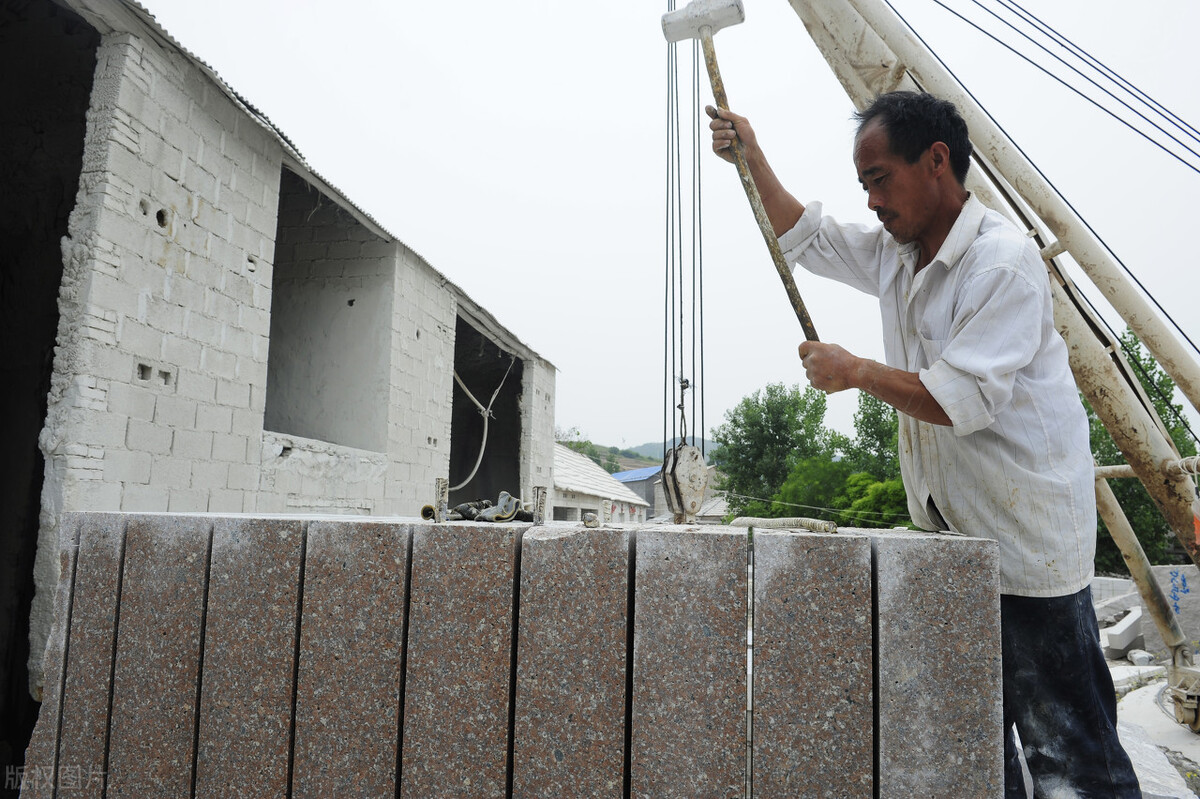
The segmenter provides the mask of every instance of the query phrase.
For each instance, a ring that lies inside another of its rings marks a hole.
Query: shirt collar
[[[969,195],[946,238],[930,264],[939,263],[948,271],[960,260],[976,237],[985,214],[986,210],[982,203],[973,194]]]

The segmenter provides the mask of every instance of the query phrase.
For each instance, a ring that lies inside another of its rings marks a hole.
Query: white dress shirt
[[[912,520],[924,529],[943,529],[997,540],[1000,546],[1001,593],[1041,597],[1063,596],[1079,591],[1092,580],[1096,530],[1094,475],[1087,420],[1069,367],[1065,343],[1055,328],[1047,272],[1034,243],[1001,215],[988,209],[971,196],[934,259],[914,277],[917,244],[900,245],[883,228],[841,224],[822,214],[820,202],[808,205],[796,226],[779,240],[789,261],[879,297],[887,365],[916,373],[952,421],[952,426],[932,425],[899,413],[899,458]]]

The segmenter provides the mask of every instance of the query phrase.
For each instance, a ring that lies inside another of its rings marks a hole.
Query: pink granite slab
[[[140,799],[187,797],[191,794],[206,578],[212,521],[199,517],[160,515],[128,518],[113,689],[107,796]]]
[[[874,790],[873,632],[871,546],[867,537],[759,530],[754,534],[753,786],[756,796],[804,796],[873,797]]]
[[[637,533],[631,776],[632,797],[740,797],[745,795],[747,739],[746,735],[747,543],[745,530],[708,532],[679,527],[642,529]]]
[[[75,568],[79,537],[80,515],[66,513],[59,521],[59,560],[60,578],[55,590],[54,605],[54,619],[48,639],[44,657],[43,695],[38,718],[25,754],[25,769],[21,776],[20,796],[24,799],[52,799],[55,789],[60,741],[60,723],[72,603],[74,588]]]
[[[205,630],[196,776],[196,796],[245,797],[283,796],[287,792],[300,574],[304,521],[293,519],[217,518],[214,522]]]
[[[293,787],[296,797],[395,796],[409,547],[413,525],[366,522],[313,521],[308,530],[297,696]]]
[[[407,799],[431,799],[435,797],[502,797],[506,794],[509,709],[512,674],[512,636],[516,575],[521,531],[525,526],[454,524],[420,525],[414,530],[402,747],[401,796]]]
[[[616,529],[536,528],[526,533],[522,544],[519,632],[515,704],[513,796],[555,798],[568,796],[619,797],[623,796],[628,630],[628,605],[631,533]]]
[[[1001,659],[998,548],[994,541],[954,536],[895,533],[873,535],[877,599],[878,795],[938,797],[1001,796],[1003,791]]]

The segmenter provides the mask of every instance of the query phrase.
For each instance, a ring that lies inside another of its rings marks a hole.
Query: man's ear
[[[939,176],[949,168],[950,164],[950,155],[948,146],[944,142],[938,141],[931,144],[929,152],[931,169],[933,176]]]

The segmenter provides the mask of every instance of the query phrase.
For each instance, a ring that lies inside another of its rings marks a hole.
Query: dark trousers
[[[1015,723],[1033,781],[1035,798],[1069,796],[1084,799],[1139,799],[1141,795],[1136,776],[1116,733],[1116,699],[1112,680],[1100,646],[1096,619],[1089,587],[1073,595],[1046,599],[1003,595],[1001,599],[1001,621],[1005,739],[1005,799],[1027,799],[1011,727]]]

